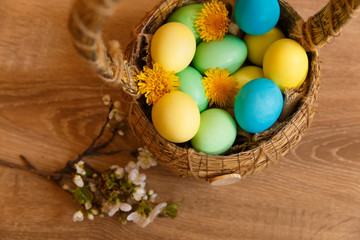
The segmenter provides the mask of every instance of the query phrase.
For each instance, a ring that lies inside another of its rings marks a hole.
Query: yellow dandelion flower
[[[221,108],[233,107],[234,102],[237,94],[239,90],[238,83],[234,77],[230,76],[229,77],[230,73],[227,69],[223,70],[219,68],[214,69],[216,70],[210,69],[205,72],[205,76],[202,80],[204,86],[205,92],[205,96],[208,97],[209,105],[212,106],[213,104],[217,105]]]
[[[165,94],[178,89],[180,85],[179,78],[175,74],[175,72],[171,71],[167,71],[162,68],[158,63],[153,63],[153,69],[149,68],[146,66],[144,67],[142,72],[140,72],[137,76],[139,91],[138,89],[138,94],[145,94],[147,104],[150,105],[157,102],[159,98]]]
[[[228,17],[229,12],[226,8],[225,4],[216,0],[204,4],[204,7],[198,17],[195,21],[194,24],[200,37],[203,41],[212,41],[217,40],[221,41],[228,30],[228,28],[230,21]]]

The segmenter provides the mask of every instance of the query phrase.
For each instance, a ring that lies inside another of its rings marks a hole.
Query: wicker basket
[[[260,171],[267,166],[281,158],[300,141],[312,121],[315,111],[314,106],[320,83],[319,75],[320,71],[317,49],[324,45],[332,37],[337,35],[344,24],[355,14],[359,7],[360,0],[331,0],[324,8],[304,22],[292,7],[284,1],[280,0],[281,13],[278,25],[288,37],[295,39],[305,48],[308,54],[310,64],[307,78],[302,88],[303,93],[294,110],[279,124],[264,135],[255,136],[248,142],[239,146],[235,146],[229,154],[215,156],[197,152],[187,144],[178,145],[167,141],[158,134],[151,122],[148,111],[142,97],[137,94],[137,85],[134,78],[149,59],[148,52],[151,36],[174,10],[186,4],[203,2],[205,1],[173,0],[166,0],[150,12],[140,23],[134,31],[133,39],[127,47],[124,56],[117,41],[112,41],[105,45],[101,37],[101,29],[108,16],[112,14],[119,0],[76,0],[70,18],[69,27],[74,40],[74,44],[79,53],[93,64],[100,77],[118,87],[124,110],[128,113],[128,122],[134,133],[158,158],[158,162],[169,167],[171,171],[180,176],[192,176],[209,181],[216,185],[232,183],[243,177],[251,175]],[[224,1],[228,4],[234,4],[234,2]]]

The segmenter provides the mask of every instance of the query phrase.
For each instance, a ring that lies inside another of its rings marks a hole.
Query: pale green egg
[[[234,120],[229,113],[221,109],[213,108],[205,111],[200,114],[200,126],[196,134],[191,141],[192,146],[194,147],[196,151],[201,152],[208,154],[213,155],[221,154],[227,151],[233,144],[236,138],[237,132],[237,128],[236,124]]]
[[[203,76],[195,69],[189,66],[182,71],[176,74],[178,76],[181,83],[179,90],[189,95],[196,103],[198,107],[200,112],[204,111],[207,108],[208,104],[207,97],[205,97],[205,91],[203,88],[202,80]]]
[[[231,74],[237,71],[241,67],[245,60],[247,56],[247,48],[244,42],[240,39],[234,36],[226,35],[222,41],[216,41],[202,42],[197,46],[193,62],[194,67],[202,73],[206,71],[211,68],[213,69],[217,68],[229,70]]]

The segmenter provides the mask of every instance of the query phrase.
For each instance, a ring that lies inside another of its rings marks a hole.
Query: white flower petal
[[[164,202],[164,203],[157,204],[155,207],[150,213],[148,218],[149,218],[151,222],[162,212],[167,205],[168,204]]]
[[[152,166],[156,166],[157,164],[155,156],[145,147],[144,148],[140,148],[138,149],[137,166],[142,168],[143,169],[147,169],[151,167]]]
[[[118,110],[121,106],[121,105],[120,101],[115,101],[113,105],[115,109],[116,107]]]
[[[117,165],[113,165],[109,168],[113,170],[116,169],[121,168]]]
[[[141,217],[140,217],[139,221],[137,223],[140,227],[145,228],[150,222],[151,224],[151,220],[149,218]]]
[[[145,190],[141,188],[137,188],[135,192],[133,193],[133,197],[136,201],[140,201],[145,194],[146,194]]]
[[[96,192],[97,191],[96,184],[91,182],[89,182],[90,189],[92,192]]]
[[[88,219],[90,220],[94,220],[94,215],[90,213],[88,213]]]
[[[137,179],[139,172],[137,169],[131,169],[129,172],[128,176],[129,180],[133,182]]]
[[[141,188],[145,188],[146,184],[145,182],[141,182],[138,184],[140,187]]]
[[[85,176],[86,174],[86,172],[84,168],[84,161],[80,161],[73,166],[76,168],[76,172],[81,175]]]
[[[117,178],[118,179],[119,179],[123,178],[125,173],[123,168],[119,168],[121,167],[117,168],[115,171],[115,174]]]
[[[105,94],[107,95],[104,95],[102,99],[103,99],[103,103],[106,105],[109,105],[110,101],[111,103],[111,98],[109,94]]]
[[[118,203],[119,204],[111,205],[110,204],[110,208],[108,214],[111,218],[116,212],[118,212],[120,209],[120,204]]]
[[[91,208],[91,213],[96,216],[96,214],[97,216],[99,212],[98,211],[98,210],[93,208],[92,210]]]
[[[125,166],[125,171],[128,172],[133,169],[137,169],[138,168],[135,162],[133,161],[129,161],[126,167]]]
[[[73,178],[73,181],[76,186],[80,187],[84,187],[84,183],[82,178],[81,176],[76,174]]]
[[[75,222],[79,221],[83,221],[84,217],[83,213],[80,209],[79,211],[75,212],[73,216],[73,221]]]
[[[158,198],[158,194],[154,193],[155,194],[152,194],[150,198],[150,202],[155,203],[156,202]]]
[[[121,203],[120,206],[120,210],[124,212],[128,212],[131,211],[132,207],[130,204],[126,203]]]
[[[90,202],[86,202],[85,205],[84,205],[86,210],[88,210],[92,207],[92,203]]]
[[[130,221],[134,221],[134,222],[139,220],[140,216],[137,212],[134,212],[132,213],[127,216],[127,220]]]

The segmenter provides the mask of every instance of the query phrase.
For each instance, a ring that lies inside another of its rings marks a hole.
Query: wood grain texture
[[[340,37],[320,51],[322,66],[322,84],[320,90],[317,115],[308,133],[297,147],[277,164],[254,176],[242,180],[237,184],[220,188],[192,179],[185,179],[174,176],[161,166],[147,171],[149,187],[155,189],[163,200],[174,200],[185,199],[176,220],[160,218],[143,230],[132,223],[124,226],[115,219],[103,218],[77,223],[72,223],[72,214],[78,209],[71,197],[55,185],[29,173],[0,166],[0,239],[212,239],[351,239],[360,240],[360,104],[360,60],[360,16],[348,23]],[[67,29],[67,19],[72,1],[42,0],[0,0],[0,158],[19,163],[18,155],[23,154],[42,170],[52,171],[60,168],[69,160],[85,149],[100,127],[107,111],[101,100],[102,92],[116,95],[116,91],[105,87],[92,70],[73,49]],[[105,26],[104,35],[106,39],[118,39],[124,46],[129,40],[131,30],[147,11],[151,9],[159,0],[122,1],[116,14]],[[306,19],[322,7],[327,1],[289,0],[290,4]],[[123,154],[115,156],[88,159],[90,163],[101,169],[112,163],[125,164],[131,157]],[[116,143],[128,149],[134,149],[139,145],[129,133],[126,138]]]

